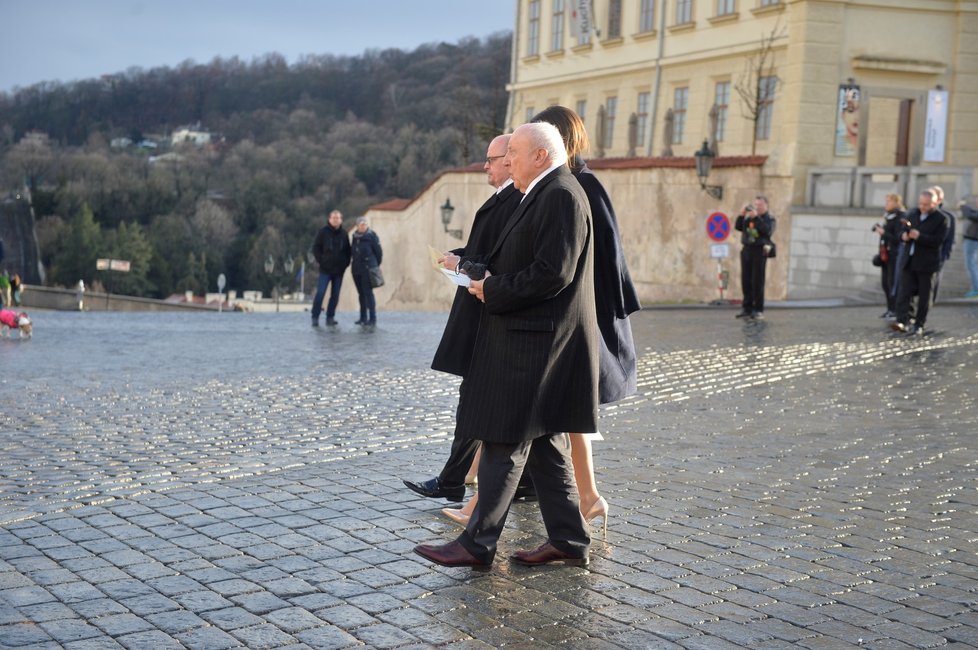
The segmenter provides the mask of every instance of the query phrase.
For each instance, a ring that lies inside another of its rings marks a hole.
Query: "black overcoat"
[[[628,315],[642,309],[627,268],[616,217],[610,198],[598,179],[580,160],[574,175],[585,191],[591,211],[594,235],[594,274],[597,322],[600,332],[599,365],[599,399],[602,404],[615,402],[637,391],[637,359]]]
[[[920,233],[918,238],[904,243],[907,253],[906,268],[918,273],[935,273],[940,269],[942,262],[941,257],[942,247],[949,228],[947,215],[938,209],[932,210],[926,219],[921,220],[921,214],[919,209],[915,208],[910,210],[907,216],[910,222],[908,229],[916,229]],[[912,247],[913,254],[909,255]]]
[[[471,360],[483,304],[468,292],[467,288],[458,287],[444,331],[431,365],[432,369],[465,377]],[[451,251],[464,261],[469,260],[484,262],[497,240],[508,220],[519,204],[522,194],[511,184],[498,193],[494,193],[477,211],[465,247]]]
[[[459,404],[456,436],[511,445],[556,432],[592,432],[597,430],[598,382],[598,331],[595,310],[591,214],[585,192],[565,165],[545,175],[524,199],[510,219],[489,257],[490,276],[484,283],[485,302],[464,392]]]

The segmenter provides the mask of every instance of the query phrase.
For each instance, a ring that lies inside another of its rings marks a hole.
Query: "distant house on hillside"
[[[196,127],[190,126],[181,127],[175,130],[171,136],[171,144],[176,145],[184,143],[191,143],[197,146],[203,146],[211,143],[212,137],[211,133],[201,129],[199,123]]]

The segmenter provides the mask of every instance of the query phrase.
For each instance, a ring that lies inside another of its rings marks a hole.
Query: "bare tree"
[[[779,19],[770,32],[761,36],[759,49],[744,61],[744,69],[734,86],[740,99],[743,110],[743,117],[752,123],[752,155],[756,153],[756,145],[758,138],[758,127],[767,107],[771,103],[780,80],[775,73],[775,42],[786,36],[787,28],[782,26]]]

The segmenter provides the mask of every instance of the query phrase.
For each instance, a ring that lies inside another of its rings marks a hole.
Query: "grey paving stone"
[[[5,625],[0,625],[0,639],[2,639],[4,644],[10,647],[35,647],[53,639],[40,625],[25,622]]]
[[[106,616],[94,619],[91,623],[108,634],[113,637],[155,629],[154,626],[143,619],[130,613],[125,613]]]
[[[296,643],[297,639],[273,625],[266,624],[232,630],[231,634],[245,645],[248,649],[282,648]]]
[[[179,632],[183,632],[194,628],[206,626],[208,623],[200,617],[193,613],[185,610],[177,610],[150,614],[146,615],[146,619],[160,630],[168,634],[173,634]]]
[[[241,643],[231,635],[221,630],[214,627],[201,627],[174,634],[174,637],[189,649],[212,650],[221,650],[232,648],[240,647]]]
[[[232,601],[248,611],[260,615],[280,609],[287,608],[291,605],[288,602],[266,591],[255,592],[236,595],[231,597]]]
[[[295,634],[296,638],[303,642],[312,648],[319,650],[337,650],[341,648],[348,648],[353,646],[360,645],[360,641],[346,631],[338,627],[330,625],[299,632]]]
[[[263,619],[239,607],[230,607],[225,609],[213,610],[204,612],[200,615],[203,619],[217,627],[228,631],[243,627],[257,625],[263,623]]]
[[[85,621],[80,619],[63,619],[40,623],[40,625],[48,634],[53,639],[61,643],[86,639],[101,636],[101,632],[97,628]]]

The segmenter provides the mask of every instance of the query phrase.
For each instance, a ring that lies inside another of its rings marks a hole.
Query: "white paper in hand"
[[[464,274],[456,272],[452,270],[441,268],[443,269],[439,269],[448,279],[458,286],[469,287],[471,282],[470,277]]]

